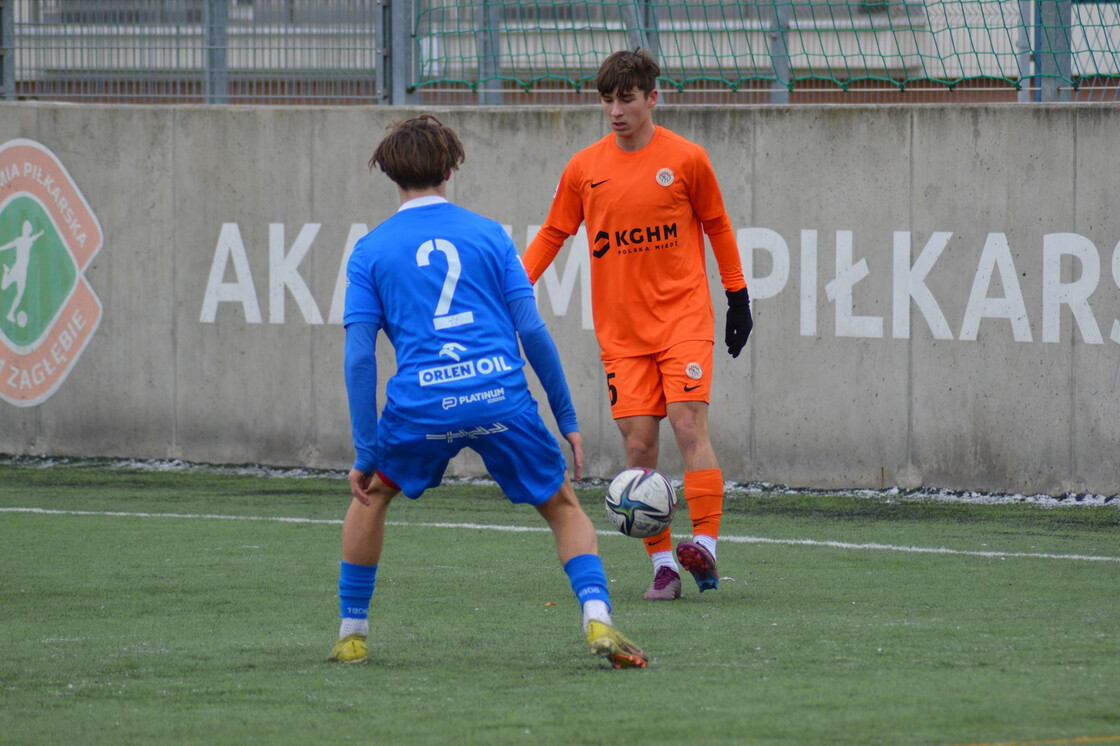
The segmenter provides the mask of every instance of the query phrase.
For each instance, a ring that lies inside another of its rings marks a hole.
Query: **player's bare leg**
[[[615,419],[623,437],[627,468],[634,467],[642,467],[656,470],[659,456],[660,418],[648,415],[640,415]]]
[[[376,477],[351,474],[353,498],[343,523],[342,540],[342,559],[339,584],[341,615],[339,637],[331,651],[329,660],[346,663],[361,663],[367,661],[368,607],[372,594],[376,569],[383,547],[386,516],[390,503],[399,491]]]
[[[686,471],[720,468],[710,438],[708,424],[708,403],[696,401],[683,401],[667,403],[667,415],[679,448],[684,459]]]
[[[564,484],[552,498],[538,506],[537,510],[547,522],[554,535],[559,558],[562,564],[581,554],[598,554],[597,536],[593,524],[580,505],[569,480],[565,478]]]
[[[569,480],[565,478],[563,485],[549,500],[536,507],[554,534],[559,558],[571,581],[583,614],[583,624],[587,641],[593,654],[606,658],[614,668],[645,668],[648,659],[642,651],[612,626],[605,576],[598,555],[598,543],[593,524],[580,505]]]
[[[353,564],[366,565],[377,565],[382,552],[387,512],[392,499],[400,492],[387,486],[375,476],[367,495],[370,502],[367,506],[357,499],[353,499],[344,520],[342,534],[342,559]]]
[[[716,546],[722,512],[723,492],[723,478],[710,438],[708,426],[708,405],[703,401],[670,402],[667,406],[667,414],[685,463],[684,491],[693,527],[693,540],[680,543],[677,548],[677,558],[683,567],[693,575],[701,592],[718,587],[719,574],[716,564]]]

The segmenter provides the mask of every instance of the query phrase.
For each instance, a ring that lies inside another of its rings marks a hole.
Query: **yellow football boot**
[[[362,634],[354,633],[341,638],[334,644],[328,660],[344,663],[363,663],[368,661],[367,636]]]
[[[613,668],[645,668],[649,662],[644,652],[638,648],[625,637],[611,626],[599,621],[591,621],[588,626],[587,639],[593,654],[607,658]]]

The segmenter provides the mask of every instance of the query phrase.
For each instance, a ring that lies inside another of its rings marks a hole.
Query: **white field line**
[[[928,547],[806,539],[786,539],[748,536],[720,535],[720,541],[729,543],[819,547],[849,550],[865,550],[925,554],[995,558],[1018,558],[1120,563],[1120,556],[1046,553],[1036,552],[1011,552],[991,550],[963,550],[944,547]],[[225,520],[334,525],[342,525],[341,519],[318,519],[272,516],[242,516],[215,514],[197,514],[64,510],[36,508],[0,507],[0,513],[21,513],[51,515],[189,519],[200,520]],[[386,521],[389,526],[478,530],[520,533],[544,533],[550,530],[543,526],[521,526],[449,522],[410,522]],[[617,531],[596,531],[601,536],[622,537]],[[691,538],[682,533],[678,538]]]

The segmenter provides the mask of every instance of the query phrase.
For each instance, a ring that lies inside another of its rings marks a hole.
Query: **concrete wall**
[[[657,108],[656,121],[707,146],[719,177],[751,284],[756,326],[745,353],[733,361],[718,344],[711,430],[727,479],[829,488],[902,485],[1002,491],[1120,493],[1116,457],[1120,447],[1120,232],[1118,148],[1120,106]],[[342,372],[343,335],[336,295],[347,246],[396,208],[395,188],[365,164],[387,123],[409,112],[379,108],[152,108],[10,104],[0,106],[0,146],[19,137],[43,144],[64,165],[100,223],[105,242],[84,272],[104,311],[83,353],[54,393],[35,405],[0,399],[0,452],[346,467],[352,457]],[[451,199],[509,225],[521,250],[545,213],[566,158],[606,132],[597,108],[458,108],[436,112],[459,132],[467,147],[467,162],[450,183]],[[538,285],[538,302],[558,341],[581,419],[590,476],[609,476],[622,467],[620,439],[610,418],[585,289],[587,253],[568,247]],[[20,372],[17,357],[0,333],[0,380]],[[679,476],[682,465],[665,426],[662,469]],[[712,261],[719,339],[725,306]],[[457,459],[453,474],[479,473],[477,459]],[[383,371],[392,370],[390,346],[383,344]],[[0,206],[10,197],[14,182],[0,187]],[[0,294],[0,317],[13,296]]]

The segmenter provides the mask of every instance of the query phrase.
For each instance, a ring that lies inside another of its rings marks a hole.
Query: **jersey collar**
[[[449,201],[444,197],[436,195],[425,195],[408,201],[399,206],[398,212],[409,209],[438,204],[448,203]]]

